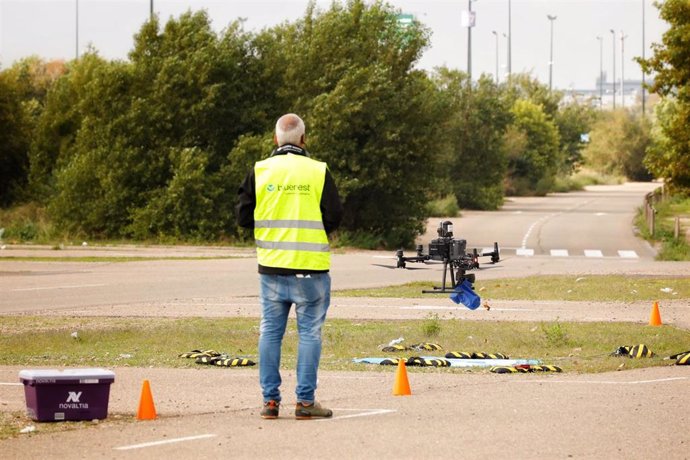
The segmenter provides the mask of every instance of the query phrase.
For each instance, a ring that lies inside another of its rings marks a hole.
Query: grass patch
[[[660,201],[654,205],[656,210],[654,235],[650,233],[642,208],[639,208],[635,220],[635,224],[641,236],[647,240],[660,245],[657,260],[680,261],[686,261],[690,260],[690,245],[685,237],[685,231],[687,228],[687,221],[690,220],[690,198],[683,196],[674,196],[668,199]],[[681,233],[678,239],[674,239],[675,218],[677,216],[681,218]]]
[[[440,352],[404,352],[403,356],[426,355],[442,356],[449,351],[503,353],[513,358],[541,359],[545,364],[557,365],[569,373],[592,373],[616,370],[623,366],[627,369],[665,365],[669,363],[661,358],[687,349],[690,342],[690,332],[669,326],[653,327],[641,324],[619,323],[499,322],[447,319],[433,313],[424,320],[388,320],[384,321],[329,319],[324,327],[321,369],[347,371],[396,371],[393,366],[387,367],[352,363],[353,358],[399,355],[381,352],[381,348],[393,339],[404,337],[403,345],[433,340],[444,348]],[[179,358],[178,354],[195,349],[211,348],[236,356],[242,356],[258,361],[258,319],[252,318],[136,318],[0,316],[0,365],[21,366],[28,369],[40,366],[61,367],[148,367],[187,368],[200,366],[193,359]],[[57,424],[33,423],[24,413],[0,411],[0,439],[49,432],[79,429],[91,426],[94,422],[68,422]],[[298,343],[295,322],[290,320],[283,346],[282,367],[294,370]],[[620,346],[635,345],[645,343],[658,356],[645,359],[630,359],[609,356]],[[109,425],[131,421],[131,416],[110,413],[108,419],[98,423]],[[435,368],[409,368],[409,372],[441,372]],[[20,429],[33,424],[37,432],[20,435]],[[465,373],[467,369],[449,368],[442,372]],[[221,372],[233,373],[232,369],[209,367]],[[470,371],[487,373],[487,369],[478,368]],[[79,339],[71,338],[76,330]]]
[[[19,437],[31,437],[39,434],[72,431],[87,428],[95,425],[104,426],[114,426],[136,421],[131,414],[117,414],[109,413],[107,419],[92,421],[65,421],[58,423],[46,423],[36,422],[29,418],[24,411],[4,412],[0,412],[0,440],[5,439]],[[21,430],[32,425],[36,430],[26,434],[21,433]]]
[[[35,203],[30,203],[7,209],[0,209],[0,229],[4,230],[0,233],[0,240],[12,243],[30,242],[42,243],[46,243],[62,238],[60,234],[48,216],[45,208]]]
[[[379,350],[393,339],[404,337],[403,345],[431,340],[442,345],[445,351],[500,352],[516,358],[533,358],[564,366],[570,372],[602,372],[616,369],[621,361],[607,356],[619,346],[646,343],[657,355],[664,356],[686,350],[690,341],[690,333],[670,326],[653,327],[641,324],[621,323],[503,322],[456,320],[433,315],[424,320],[359,320],[329,319],[324,328],[322,370],[369,370],[378,368],[352,363],[352,358],[385,355]],[[221,319],[193,318],[83,318],[6,316],[2,320],[0,347],[4,350],[0,358],[0,365],[77,367],[159,367],[182,368],[199,367],[192,359],[178,358],[180,353],[196,349],[212,348],[232,355],[258,360],[258,318],[225,318]],[[283,367],[295,368],[298,342],[295,322],[290,320],[283,348]],[[643,367],[662,364],[661,359],[625,360],[628,367]],[[78,333],[78,339],[71,338],[74,331]]]
[[[157,256],[148,257],[138,256],[58,256],[54,257],[46,256],[0,256],[0,260],[5,261],[23,261],[46,262],[104,262],[113,263],[134,262],[145,261],[168,260],[205,260],[228,259],[241,258],[237,256],[192,256],[188,257],[180,256],[161,257]]]
[[[429,216],[457,217],[460,211],[456,198],[454,194],[449,194],[445,196],[431,201],[427,204],[427,212]]]
[[[617,301],[666,300],[690,298],[690,277],[664,277],[605,275],[547,275],[489,280],[478,280],[475,284],[475,291],[482,297],[494,300],[553,300],[576,301]],[[417,298],[425,296],[421,291],[439,283],[434,281],[406,283],[402,285],[368,289],[356,289],[335,291],[335,295],[347,297],[380,297]]]

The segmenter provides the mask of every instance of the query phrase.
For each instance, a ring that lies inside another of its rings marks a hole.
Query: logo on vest
[[[69,391],[68,395],[65,403],[60,403],[59,406],[60,409],[89,409],[88,403],[81,403],[80,400],[82,392],[75,392]]]
[[[274,191],[287,193],[290,194],[296,193],[303,194],[307,194],[310,192],[311,186],[310,184],[283,184],[281,185],[269,184],[265,187],[267,192],[274,192]]]

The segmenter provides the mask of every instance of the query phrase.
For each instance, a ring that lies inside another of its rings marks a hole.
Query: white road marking
[[[631,250],[619,250],[618,253],[621,258],[639,258],[635,251]]]
[[[138,449],[157,446],[174,443],[203,439],[209,438],[218,436],[215,434],[202,434],[204,435],[191,436],[178,438],[174,438],[163,440],[125,446],[115,447],[112,449],[117,450],[129,450]]]
[[[74,289],[92,287],[100,287],[108,285],[106,284],[84,284],[80,285],[72,285],[58,286],[42,287],[26,288],[22,288],[12,289],[13,292],[28,291],[48,290],[55,289]]]
[[[534,251],[533,249],[519,248],[516,251],[516,255],[521,256],[532,256],[534,255]]]
[[[333,409],[333,411],[364,411],[359,413],[355,414],[339,416],[335,416],[330,418],[317,419],[313,421],[322,421],[320,422],[352,418],[369,416],[387,414],[396,412],[396,410],[386,409]]]
[[[599,212],[594,214],[596,215],[594,216],[604,216],[608,214],[603,212]]]
[[[550,252],[551,256],[558,257],[568,257],[569,255],[568,250],[566,249],[551,249]]]
[[[574,380],[570,381],[566,380],[544,380],[522,381],[515,381],[519,383],[563,383],[576,384],[580,383],[587,384],[597,384],[620,385],[631,385],[655,383],[659,383],[683,380],[688,380],[688,377],[671,377],[669,378],[665,378],[648,380],[628,381],[614,381],[578,380]]]
[[[23,386],[23,383],[16,383],[4,382],[0,382],[0,386]]]
[[[603,254],[601,250],[589,250],[587,249],[583,251],[586,257],[598,258],[602,258],[603,256]]]

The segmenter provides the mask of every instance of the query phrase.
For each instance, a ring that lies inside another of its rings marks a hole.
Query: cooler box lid
[[[84,369],[66,369],[61,371],[54,369],[26,370],[20,371],[19,376],[21,382],[25,384],[39,384],[66,383],[70,382],[75,383],[93,384],[100,383],[113,383],[115,375],[112,371],[99,368],[86,368]]]

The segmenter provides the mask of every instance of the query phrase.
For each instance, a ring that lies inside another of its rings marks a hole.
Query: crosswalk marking
[[[548,254],[553,257],[569,257],[581,255],[582,254],[572,254],[566,249],[551,249]],[[618,250],[617,253],[618,257],[626,259],[639,259],[639,255],[633,250]],[[583,251],[585,257],[592,258],[606,258],[602,251],[597,249],[587,249]],[[516,248],[515,251],[516,256],[534,256],[535,253],[534,249],[526,248]],[[609,256],[609,258],[616,257],[614,256]]]

